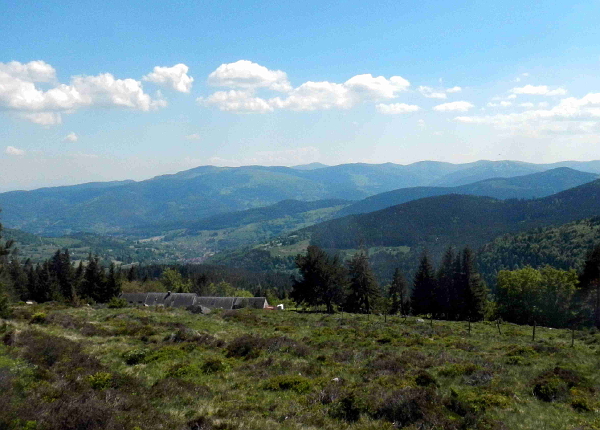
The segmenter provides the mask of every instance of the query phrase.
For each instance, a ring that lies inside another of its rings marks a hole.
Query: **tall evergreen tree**
[[[436,275],[437,285],[435,296],[435,308],[437,316],[443,316],[448,319],[452,319],[454,315],[453,304],[455,274],[455,255],[452,247],[448,247],[442,259],[442,261]]]
[[[341,304],[344,297],[344,289],[347,282],[345,270],[340,261],[338,256],[331,257],[322,249],[311,244],[307,249],[306,255],[299,254],[296,258],[295,262],[300,272],[301,279],[295,279],[290,296],[296,303],[305,304],[312,306],[323,304],[326,306],[328,312],[333,312],[334,305]]]
[[[464,282],[463,290],[465,293],[464,304],[465,302],[465,315],[462,317],[472,321],[477,321],[483,319],[485,315],[485,310],[487,299],[487,289],[481,277],[477,272],[475,266],[473,253],[467,246],[462,253],[462,282]]]
[[[50,262],[50,267],[51,273],[58,287],[58,291],[64,300],[68,301],[72,301],[76,295],[75,291],[74,272],[71,263],[69,251],[67,249],[63,252],[57,250]]]
[[[369,263],[368,257],[365,251],[361,250],[353,256],[348,264],[349,274],[349,294],[346,300],[346,310],[358,313],[370,313],[376,298],[380,295],[380,291]]]
[[[410,293],[407,282],[399,268],[395,268],[393,277],[391,285],[390,284],[389,294],[391,302],[391,308],[390,313],[394,314],[399,312],[402,315],[408,315],[410,308]]]
[[[91,299],[98,302],[102,302],[105,301],[106,293],[106,276],[97,256],[93,256],[90,252],[88,259],[88,263],[85,269],[81,284],[80,293],[82,297]]]
[[[578,294],[578,301],[580,309],[591,308],[591,318],[595,327],[600,327],[600,243],[587,252],[582,272],[579,277],[580,286],[580,290]]]
[[[105,295],[102,299],[103,302],[108,302],[112,297],[117,297],[121,294],[122,280],[121,275],[116,269],[114,263],[111,263],[108,276],[106,283]]]
[[[419,266],[413,282],[413,289],[411,297],[411,306],[414,314],[433,314],[435,307],[435,301],[436,281],[433,267],[432,266],[427,252],[424,252],[421,258]]]

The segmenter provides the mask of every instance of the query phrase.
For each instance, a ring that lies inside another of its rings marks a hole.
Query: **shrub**
[[[452,428],[443,414],[441,410],[441,398],[430,388],[408,387],[388,394],[381,400],[372,413],[374,418],[380,419],[384,419],[393,423],[399,428],[405,427],[419,423],[415,428]]]
[[[311,381],[307,378],[303,377],[299,375],[283,375],[271,378],[264,383],[263,388],[266,390],[273,391],[288,390],[293,391],[299,394],[303,394],[308,392],[311,388]]]
[[[201,367],[202,372],[206,374],[210,374],[219,372],[224,371],[228,368],[227,364],[217,358],[210,358],[203,363]]]
[[[360,398],[354,390],[351,390],[340,397],[330,410],[330,415],[334,418],[350,422],[355,422],[359,420],[361,413],[366,412],[366,406],[364,400]]]
[[[243,335],[231,341],[227,347],[227,357],[241,357],[248,359],[257,358],[260,354],[265,345],[264,339],[256,336],[248,335]]]
[[[34,313],[30,320],[30,324],[44,324],[47,322],[47,318],[46,314],[42,312]]]
[[[112,309],[123,308],[127,307],[128,303],[124,298],[112,297],[109,302],[108,301],[107,307]]]
[[[145,359],[148,354],[148,350],[138,349],[127,351],[122,354],[122,356],[126,364],[131,365],[135,365],[141,363],[143,363]]]
[[[99,372],[88,376],[87,380],[91,387],[96,390],[102,390],[111,387],[113,382],[113,375],[109,373],[105,372]]]
[[[166,374],[166,378],[181,378],[198,376],[203,372],[197,365],[191,364],[177,364],[169,369]]]
[[[428,373],[424,371],[422,371],[416,376],[415,381],[418,386],[424,387],[428,387],[430,386],[435,387],[439,386],[436,380],[433,376]]]
[[[8,296],[5,294],[0,294],[0,318],[9,318],[12,314]]]
[[[541,400],[549,402],[560,400],[565,400],[569,395],[569,391],[573,388],[589,388],[589,382],[583,377],[573,370],[556,367],[554,369],[546,370],[536,377],[533,382],[533,394]]]

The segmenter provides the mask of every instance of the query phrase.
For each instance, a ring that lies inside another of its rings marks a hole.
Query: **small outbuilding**
[[[250,298],[244,297],[203,297],[193,293],[150,292],[148,293],[122,293],[120,297],[124,299],[132,306],[158,306],[182,308],[191,308],[200,306],[207,309],[222,309],[229,310],[246,308],[259,309],[265,309],[270,307],[265,297],[254,297]]]

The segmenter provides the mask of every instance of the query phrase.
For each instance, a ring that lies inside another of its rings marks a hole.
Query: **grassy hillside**
[[[570,347],[570,332],[538,328],[536,341],[531,341],[531,327],[503,324],[500,334],[492,323],[474,323],[470,334],[465,323],[435,322],[433,327],[412,317],[405,321],[396,317],[309,314],[292,312],[240,311],[215,312],[206,316],[153,308],[125,309],[61,308],[48,305],[16,309],[13,318],[0,324],[3,341],[0,346],[0,427],[18,429],[209,429],[271,430],[330,429],[366,430],[403,428],[410,429],[594,429],[599,427],[597,390],[600,382],[597,370],[599,334],[577,333],[574,349]]]

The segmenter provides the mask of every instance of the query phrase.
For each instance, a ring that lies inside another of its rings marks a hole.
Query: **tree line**
[[[294,281],[290,297],[300,305],[315,306],[324,305],[328,313],[338,309],[350,312],[365,313],[377,312],[425,315],[429,315],[435,318],[479,320],[483,318],[487,301],[487,289],[476,270],[472,251],[467,248],[455,255],[454,249],[448,249],[439,269],[435,271],[427,253],[423,254],[411,288],[399,268],[395,270],[391,284],[384,286],[379,286],[370,265],[366,250],[358,251],[345,265],[338,255],[330,256],[327,252],[315,245],[310,245],[305,255],[296,256],[296,264],[301,276]]]
[[[421,256],[418,267],[410,285],[405,279],[400,269],[396,269],[391,283],[385,286],[379,286],[373,273],[366,250],[359,251],[346,263],[337,255],[332,255],[315,245],[309,246],[305,254],[298,255],[295,261],[300,276],[294,280],[290,296],[300,306],[324,306],[327,312],[342,311],[361,313],[409,314],[426,316],[437,319],[477,321],[487,318],[522,324],[541,324],[553,327],[572,327],[586,325],[600,327],[600,244],[589,251],[579,273],[574,269],[565,270],[547,266],[537,270],[529,266],[514,270],[502,270],[498,273],[496,293],[492,295],[476,268],[474,253],[468,247],[459,252],[450,247],[445,252],[437,270],[426,252]]]

